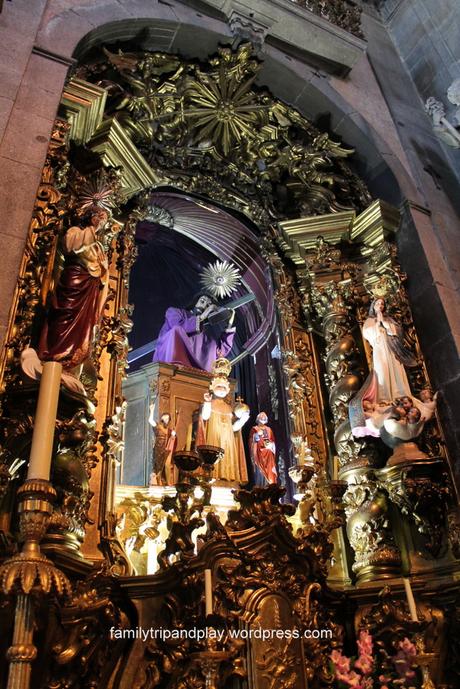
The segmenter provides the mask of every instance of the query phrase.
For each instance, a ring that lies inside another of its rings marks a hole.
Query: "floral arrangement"
[[[350,687],[354,689],[417,689],[418,684],[415,666],[416,647],[407,637],[398,642],[396,654],[390,656],[383,649],[379,649],[381,655],[381,659],[374,654],[372,637],[366,630],[361,630],[357,643],[359,654],[356,659],[344,656],[341,651],[337,650],[332,651],[330,658],[338,689],[346,689]]]

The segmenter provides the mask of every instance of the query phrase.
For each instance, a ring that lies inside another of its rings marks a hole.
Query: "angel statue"
[[[364,384],[349,404],[349,414],[353,435],[357,437],[369,436],[380,437],[382,428],[395,430],[398,435],[402,435],[402,426],[405,426],[403,435],[414,437],[420,433],[424,423],[433,416],[436,399],[430,398],[425,392],[419,393],[423,399],[418,399],[412,394],[405,367],[415,367],[418,363],[404,344],[402,328],[394,319],[387,315],[385,300],[380,297],[372,300],[368,317],[363,325],[363,337],[372,345],[372,369]],[[407,426],[407,419],[401,424],[399,419],[414,407],[420,411],[419,415],[412,411],[409,416],[410,422]],[[401,400],[406,400],[404,409]]]

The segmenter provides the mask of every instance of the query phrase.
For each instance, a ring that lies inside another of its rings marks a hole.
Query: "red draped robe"
[[[251,428],[249,441],[252,461],[258,468],[268,483],[276,483],[277,479],[276,461],[275,454],[275,440],[273,432],[271,428],[265,425],[257,425]]]
[[[92,342],[94,326],[98,324],[107,296],[107,260],[101,244],[97,241],[95,229],[91,226],[84,228],[72,227],[67,231],[64,241],[65,264],[55,291],[51,299],[51,305],[47,320],[41,334],[38,354],[42,361],[59,361],[67,370],[80,365],[88,356]]]

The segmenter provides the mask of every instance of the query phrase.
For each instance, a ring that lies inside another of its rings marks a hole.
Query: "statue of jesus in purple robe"
[[[203,294],[198,299],[193,309],[168,308],[165,315],[165,320],[159,334],[153,358],[154,362],[172,363],[207,371],[211,371],[213,362],[220,357],[226,357],[232,347],[236,329],[232,326],[234,315],[234,311],[222,330],[206,323],[207,319],[219,309],[216,304],[208,294]]]

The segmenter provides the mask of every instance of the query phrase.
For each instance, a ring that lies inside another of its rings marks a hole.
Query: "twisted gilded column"
[[[353,438],[348,413],[348,407],[351,400],[361,387],[363,379],[358,346],[353,334],[356,329],[349,297],[353,294],[351,281],[343,280],[313,285],[311,292],[312,304],[324,336],[325,346],[324,358],[326,370],[325,378],[329,391],[329,403],[334,422],[334,442],[338,456],[339,476],[350,484],[343,498],[347,516],[346,525],[347,535],[355,556],[352,568],[360,582],[399,574],[401,565],[401,557],[392,533],[389,515],[389,503],[387,494],[375,481],[369,467],[373,465],[373,448],[368,442]]]
[[[368,282],[388,268],[390,253],[387,248],[386,237],[396,229],[399,219],[397,211],[377,200],[358,217],[352,212],[306,218],[280,223],[283,236],[282,248],[298,267],[297,273],[303,298],[304,312],[312,330],[316,335],[316,344],[324,362],[324,378],[329,395],[329,405],[333,422],[333,436],[336,453],[336,466],[330,466],[330,473],[338,472],[338,478],[346,480],[349,487],[344,497],[347,519],[347,534],[355,556],[353,568],[358,580],[366,580],[399,573],[401,561],[399,551],[394,541],[390,523],[388,494],[373,479],[373,467],[378,465],[374,442],[353,437],[349,420],[348,405],[362,385],[365,373],[362,339],[359,328],[358,309],[365,298]]]

